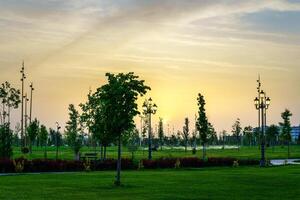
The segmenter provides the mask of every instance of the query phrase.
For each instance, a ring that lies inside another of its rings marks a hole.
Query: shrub
[[[182,158],[180,159],[181,163],[181,167],[186,168],[196,168],[203,167],[204,165],[204,161],[201,159],[194,157],[189,157],[185,158]]]
[[[15,168],[12,160],[7,159],[4,159],[0,160],[0,173],[11,173],[15,172]]]
[[[239,162],[237,160],[233,162],[233,167],[238,167],[239,166]]]
[[[22,159],[18,160],[13,160],[13,164],[15,168],[15,172],[18,173],[22,173],[24,170],[24,165],[25,161]]]
[[[23,147],[22,146],[21,151],[23,154],[28,154],[29,152],[29,148],[27,147]]]
[[[175,165],[175,169],[179,169],[181,164],[180,159],[177,159]]]

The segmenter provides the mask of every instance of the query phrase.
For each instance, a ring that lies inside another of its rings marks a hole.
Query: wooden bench
[[[86,153],[82,156],[80,156],[80,160],[96,160],[97,158],[97,153]]]

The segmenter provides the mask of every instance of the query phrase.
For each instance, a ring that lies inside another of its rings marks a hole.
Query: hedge
[[[0,160],[0,173],[28,172],[71,172],[82,171],[87,170],[87,165],[89,168],[88,170],[98,171],[109,170],[116,170],[116,159],[108,159],[104,161],[93,161],[87,162],[83,161],[63,160],[56,160],[38,159],[28,160],[23,158],[19,158],[14,160],[10,160],[6,159]],[[202,159],[194,157],[188,157],[184,158],[161,158],[154,160],[148,160],[134,161],[130,159],[122,159],[122,170],[139,169],[143,168],[146,169],[157,169],[174,168],[176,164],[183,168],[193,168],[225,166],[233,166],[233,163],[238,159],[230,158],[209,158],[204,161]],[[238,160],[239,165],[258,165],[260,161],[251,159],[247,160],[243,159],[244,160]],[[21,170],[15,166],[19,164],[21,166]]]

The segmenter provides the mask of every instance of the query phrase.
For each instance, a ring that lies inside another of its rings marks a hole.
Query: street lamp
[[[156,104],[153,104],[152,99],[153,98],[150,98],[144,102],[143,105],[143,112],[145,116],[148,116],[148,146],[149,144],[148,151],[148,159],[151,160],[152,158],[152,150],[151,135],[152,130],[151,125],[151,115],[156,113],[157,109],[157,108]]]
[[[30,99],[30,110],[29,121],[31,124],[32,118],[32,108],[33,94],[34,86],[33,88],[33,83],[31,83],[30,86],[30,92],[31,90]]]
[[[261,155],[260,166],[263,167],[265,166],[265,138],[266,120],[266,112],[269,107],[271,99],[265,95],[267,94],[262,90],[259,93],[258,97],[255,98],[254,101],[255,108],[258,110],[261,115],[259,118],[259,126],[261,130]]]
[[[61,128],[61,127],[58,122],[56,122],[57,130],[55,139],[56,147],[56,160],[58,160],[58,139],[59,131]]]
[[[24,61],[23,60],[21,71],[20,69],[21,77],[22,86],[21,93],[21,97],[22,95],[21,102],[22,106],[21,107],[21,146],[24,147],[25,145],[24,128],[24,82],[26,78],[25,71]]]

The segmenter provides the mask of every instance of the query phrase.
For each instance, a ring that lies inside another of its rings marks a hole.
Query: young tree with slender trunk
[[[206,145],[209,141],[210,135],[208,128],[208,120],[206,114],[205,106],[206,104],[203,95],[199,93],[198,96],[197,100],[198,102],[198,108],[199,108],[198,112],[198,116],[196,124],[197,129],[199,133],[200,139],[202,146],[202,150],[203,152],[202,157],[203,161],[206,157]]]
[[[185,120],[183,128],[183,133],[182,135],[184,140],[185,146],[185,152],[187,152],[187,148],[188,144],[190,131],[189,130],[189,119],[187,118],[185,118]]]
[[[248,126],[244,127],[243,131],[243,135],[245,138],[249,146],[252,146],[253,136],[253,130],[252,126]]]
[[[281,112],[281,116],[283,120],[284,121],[279,123],[281,130],[280,136],[283,142],[287,145],[288,149],[288,159],[290,156],[290,143],[292,138],[291,135],[291,129],[292,131],[290,119],[292,115],[292,114],[287,108],[282,114]]]
[[[160,146],[161,151],[162,150],[164,143],[164,134],[163,123],[163,119],[161,118],[159,118],[158,129],[158,134]]]
[[[29,151],[31,155],[32,152],[32,146],[36,139],[39,133],[39,122],[36,118],[35,120],[31,122],[27,128],[27,130],[29,141]]]
[[[116,75],[108,73],[106,75],[108,79],[108,83],[102,86],[99,90],[100,99],[103,105],[102,108],[103,114],[106,130],[116,138],[118,147],[117,173],[115,183],[118,187],[121,183],[121,179],[120,175],[121,169],[121,146],[122,136],[128,131],[133,130],[135,126],[133,118],[137,115],[140,114],[138,110],[138,106],[136,102],[139,96],[143,96],[150,88],[150,87],[144,85],[144,80],[138,80],[139,77],[130,72],[126,74],[120,73]]]
[[[272,151],[274,151],[274,147],[277,139],[279,135],[279,128],[275,125],[273,124],[269,126],[266,131],[266,139],[268,146],[272,146]]]
[[[237,147],[238,145],[238,150],[240,149],[241,141],[241,137],[242,129],[241,125],[240,120],[238,117],[237,120],[235,122],[232,126],[232,133],[236,141]]]
[[[82,138],[79,134],[79,114],[74,105],[70,103],[69,108],[69,120],[66,124],[66,131],[67,141],[70,147],[73,149],[74,153],[74,158],[75,160],[79,160],[79,152],[82,146]]]
[[[41,124],[39,135],[40,145],[44,147],[44,159],[48,158],[47,157],[47,148],[48,132],[46,126],[42,125]]]

